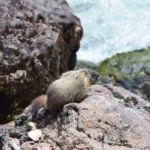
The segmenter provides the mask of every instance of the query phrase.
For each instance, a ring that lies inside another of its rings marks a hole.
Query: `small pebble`
[[[34,141],[39,141],[39,140],[42,136],[42,131],[40,129],[37,129],[33,130],[29,132],[28,133],[28,137],[32,139]]]
[[[36,127],[35,123],[31,122],[28,122],[27,125],[27,130],[29,131],[37,129],[36,128]]]

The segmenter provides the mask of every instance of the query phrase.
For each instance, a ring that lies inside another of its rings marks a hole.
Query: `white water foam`
[[[67,0],[69,4],[72,8],[74,12],[81,20],[82,25],[84,29],[84,37],[81,43],[81,47],[78,53],[78,59],[87,60],[95,62],[98,62],[119,52],[127,51],[144,48],[150,45],[150,0],[95,0],[91,1],[87,0]]]

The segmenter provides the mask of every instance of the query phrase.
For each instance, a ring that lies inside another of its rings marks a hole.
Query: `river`
[[[80,19],[84,30],[84,36],[81,42],[81,47],[78,53],[78,59],[86,60],[91,61],[96,63],[101,61],[108,57],[109,57],[119,52],[129,51],[132,50],[144,48],[150,45],[150,0],[67,0],[73,11]]]

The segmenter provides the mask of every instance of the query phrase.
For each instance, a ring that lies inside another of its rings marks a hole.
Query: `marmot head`
[[[99,79],[99,75],[98,72],[95,71],[87,68],[82,68],[84,69],[80,69],[80,71],[82,75],[87,77],[88,78],[89,78],[91,84],[95,84]]]
[[[68,79],[72,78],[75,79],[76,78],[80,78],[84,79],[87,78],[87,81],[88,79],[90,85],[94,84],[99,80],[99,76],[98,72],[95,71],[87,68],[82,68],[82,69],[70,71],[63,73],[60,78],[63,79],[65,79],[70,78]]]

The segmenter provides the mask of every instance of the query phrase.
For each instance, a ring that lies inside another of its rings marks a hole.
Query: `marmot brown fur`
[[[47,95],[42,95],[33,100],[32,104],[27,107],[26,108],[23,113],[24,115],[25,113],[28,117],[31,114],[35,113],[37,111],[42,107],[46,108],[47,109],[51,112],[56,112],[62,109],[63,106],[68,103],[75,102],[80,102],[86,96],[88,91],[88,87],[97,82],[99,77],[98,73],[97,72],[90,69],[85,68],[77,70],[71,71],[70,71],[63,73],[60,78],[56,80],[51,84],[49,86],[47,91]]]

